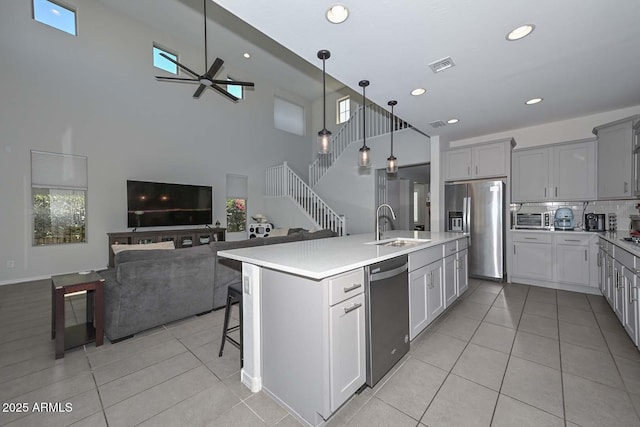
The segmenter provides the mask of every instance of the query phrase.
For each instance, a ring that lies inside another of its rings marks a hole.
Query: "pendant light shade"
[[[323,66],[323,129],[318,132],[317,145],[317,150],[319,154],[326,154],[330,153],[331,149],[331,132],[326,129],[326,85],[325,62],[330,56],[330,52],[327,50],[320,50],[317,54],[318,58],[322,60]]]
[[[370,167],[370,148],[366,144],[366,106],[365,89],[369,84],[369,80],[360,80],[359,85],[363,91],[362,105],[363,111],[362,119],[363,127],[363,146],[359,149],[358,166],[361,167]]]
[[[388,105],[391,106],[391,114],[390,118],[391,122],[391,151],[390,155],[387,159],[386,173],[393,174],[397,173],[398,169],[397,159],[393,154],[393,135],[395,124],[394,110],[394,106],[397,105],[397,101],[393,100],[388,102]]]

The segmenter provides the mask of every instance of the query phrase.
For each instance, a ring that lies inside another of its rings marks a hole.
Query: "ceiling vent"
[[[435,74],[446,70],[455,66],[455,64],[451,57],[446,57],[432,63],[429,66]]]
[[[436,121],[434,121],[429,123],[430,126],[436,129],[439,128],[446,126],[446,124],[444,121],[440,120]]]

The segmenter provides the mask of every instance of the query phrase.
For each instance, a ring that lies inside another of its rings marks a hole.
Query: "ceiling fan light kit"
[[[201,75],[190,69],[167,55],[163,53],[159,53],[160,56],[173,63],[186,73],[192,76],[191,78],[156,76],[157,81],[169,82],[192,83],[197,83],[200,85],[193,94],[193,98],[198,99],[206,88],[212,89],[235,102],[239,99],[218,85],[227,85],[249,87],[255,87],[254,82],[245,82],[229,80],[216,80],[215,76],[221,68],[224,62],[221,58],[217,58],[209,68],[206,73]],[[204,31],[205,69],[208,63],[207,56],[207,21],[206,4],[208,0],[203,0]]]
[[[322,60],[323,67],[322,71],[323,89],[323,128],[318,134],[317,142],[318,144],[318,154],[326,154],[330,153],[331,149],[331,132],[326,129],[326,80],[325,63],[326,59],[330,58],[330,52],[324,49],[317,52],[318,58]]]
[[[387,160],[386,170],[387,174],[393,174],[397,173],[398,169],[398,165],[397,158],[393,154],[393,134],[395,125],[394,112],[394,106],[397,105],[397,101],[393,100],[388,102],[388,105],[391,106],[391,114],[390,118],[391,124],[391,135],[390,133],[391,149],[390,155]]]
[[[366,144],[366,107],[365,88],[371,83],[367,80],[360,80],[359,85],[363,91],[362,105],[363,111],[362,117],[363,129],[363,146],[359,150],[358,162],[358,166],[365,168],[370,166],[370,148]]]

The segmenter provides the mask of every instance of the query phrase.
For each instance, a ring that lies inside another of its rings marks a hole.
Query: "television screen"
[[[128,227],[132,228],[141,227],[187,225],[203,225],[212,223],[212,187],[138,181],[127,180],[127,193]]]

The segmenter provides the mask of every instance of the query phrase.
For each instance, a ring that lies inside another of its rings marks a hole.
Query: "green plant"
[[[227,232],[239,232],[246,230],[247,213],[246,215],[246,199],[227,199],[226,204],[227,226]]]

